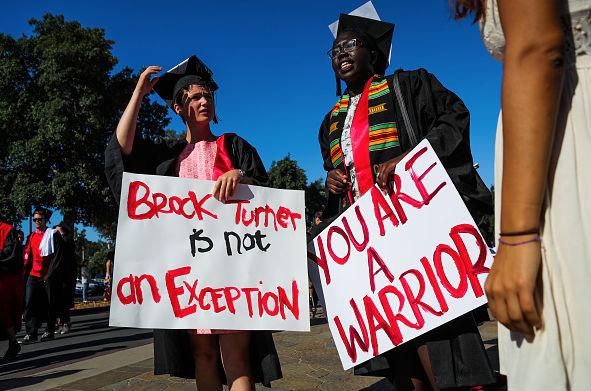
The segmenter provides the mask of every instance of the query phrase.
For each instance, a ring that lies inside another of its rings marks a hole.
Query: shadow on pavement
[[[358,391],[396,391],[396,389],[387,379],[383,379],[379,381],[368,387],[364,388]]]
[[[23,387],[38,384],[48,379],[57,378],[70,375],[78,372],[81,370],[65,370],[38,376],[34,376],[8,379],[4,380],[0,380],[0,390],[9,390],[18,387]]]
[[[66,334],[56,336],[56,339],[60,339],[59,340],[86,336],[93,335],[115,332],[120,330],[120,328],[110,327],[102,330],[97,331],[93,331],[93,328],[84,328],[88,330],[88,331],[79,332],[83,329],[76,329]]]
[[[46,357],[37,358],[32,360],[21,362],[14,362],[8,365],[5,365],[2,369],[2,378],[7,375],[30,370],[37,368],[46,367],[56,364],[61,364],[73,360],[82,360],[95,355],[96,354],[124,348],[126,346],[114,346],[110,347],[105,347],[100,349],[80,351],[67,353]],[[23,379],[27,377],[17,377]],[[1,382],[6,379],[0,379]]]
[[[102,339],[98,341],[91,340],[81,343],[72,344],[65,346],[58,346],[46,349],[23,353],[17,356],[17,360],[7,364],[0,366],[0,373],[5,374],[8,372],[22,371],[47,366],[56,363],[85,358],[100,352],[125,348],[130,341],[135,341],[149,338],[153,335],[151,331],[130,336],[125,336]],[[120,344],[125,344],[121,346],[112,346],[94,350],[73,351],[78,349],[82,349],[92,347],[97,347],[97,345]],[[67,354],[62,352],[74,351]],[[56,353],[62,353],[52,356],[51,355]]]

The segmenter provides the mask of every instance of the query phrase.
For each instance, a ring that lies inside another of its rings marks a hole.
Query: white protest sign
[[[385,196],[376,186],[362,196],[356,203],[340,216],[309,244],[309,265],[318,265],[311,272],[312,279],[321,282],[320,293],[325,303],[330,329],[344,368],[348,369],[431,330],[485,303],[483,285],[493,260],[487,246],[452,182],[428,141],[424,140],[396,166],[394,178],[394,193]]]
[[[124,173],[122,182],[110,318],[110,325],[145,328],[188,329],[204,328],[250,330],[252,329],[309,331],[308,284],[306,261],[304,191],[280,190],[255,186],[239,185],[232,200],[224,204],[212,197],[213,181]]]

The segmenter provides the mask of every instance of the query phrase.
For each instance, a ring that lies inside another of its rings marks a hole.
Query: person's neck
[[[186,141],[189,143],[195,143],[201,141],[213,141],[217,138],[212,134],[209,123],[205,124],[193,124],[187,123]]]
[[[368,80],[373,76],[373,74],[369,74],[365,76],[367,77],[360,78],[359,80],[352,81],[348,83],[347,84],[347,89],[349,93],[350,96],[356,96],[362,93]]]

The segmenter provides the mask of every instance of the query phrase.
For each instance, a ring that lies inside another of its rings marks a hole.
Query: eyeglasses
[[[40,222],[46,220],[43,218],[33,218],[33,222]]]
[[[333,59],[342,53],[349,52],[353,51],[355,48],[363,46],[362,41],[358,39],[354,38],[334,47],[326,53],[329,57],[329,58]]]

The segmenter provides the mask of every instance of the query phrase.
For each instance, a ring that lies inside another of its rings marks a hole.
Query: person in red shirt
[[[0,215],[0,323],[0,332],[4,332],[8,338],[9,344],[7,351],[3,354],[3,360],[14,358],[18,354],[21,349],[15,336],[16,330],[20,329],[21,324],[23,285],[23,280],[22,276],[23,270],[22,248],[21,244],[18,240],[16,230],[10,225],[4,222]]]
[[[49,214],[45,209],[35,209],[33,216],[33,221],[35,225],[35,230],[30,234],[24,249],[25,264],[25,268],[30,270],[29,276],[27,280],[25,292],[25,310],[24,314],[26,330],[26,334],[20,342],[22,344],[26,344],[38,341],[38,329],[43,319],[48,317],[40,311],[46,311],[48,307],[42,303],[47,301],[47,295],[43,278],[46,274],[51,260],[51,256],[41,256],[40,245],[46,230]],[[46,331],[41,337],[41,340],[53,339],[55,328],[55,321],[48,320]]]

